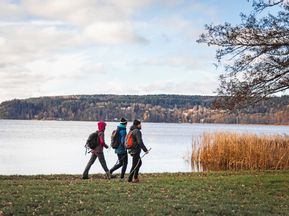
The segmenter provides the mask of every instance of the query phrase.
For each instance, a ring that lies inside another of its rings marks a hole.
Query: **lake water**
[[[96,122],[44,121],[5,120],[0,120],[0,175],[21,174],[21,175],[42,174],[81,174],[90,157],[89,155],[85,155],[84,145],[89,134],[96,130]],[[190,156],[191,152],[192,138],[200,136],[204,132],[228,131],[237,132],[247,132],[259,134],[289,134],[289,126],[240,125],[208,124],[178,124],[156,123],[143,123],[143,128],[142,130],[144,143],[148,148],[152,148],[151,152],[143,158],[143,165],[140,172],[191,172]],[[109,169],[116,163],[117,159],[113,149],[104,150],[104,152]],[[106,141],[108,144],[110,140],[110,135],[118,123],[107,122]],[[98,161],[91,167],[91,173],[104,173]],[[129,157],[129,162],[128,169],[130,169],[131,163],[131,157]]]

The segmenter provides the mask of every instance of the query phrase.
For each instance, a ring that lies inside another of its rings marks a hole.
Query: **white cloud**
[[[20,67],[20,66],[12,64],[6,67],[0,69],[0,78],[1,82],[0,89],[0,99],[3,100],[16,97],[21,98],[28,96],[52,95],[56,92],[62,92],[58,89],[64,90],[65,86],[70,85],[73,87],[73,83],[80,81],[78,80],[88,79],[94,75],[100,74],[104,72],[104,66],[100,63],[91,64],[84,54],[81,53],[76,55],[59,55],[49,58],[44,58],[29,62]],[[66,92],[73,92],[74,90],[70,88]]]
[[[178,82],[171,80],[167,80],[169,81],[166,81],[155,83],[148,85],[142,87],[141,90],[142,93],[164,93],[164,92],[172,94],[186,94],[190,95],[194,94],[207,95],[212,95],[218,85],[218,82],[213,80],[201,81],[188,81]]]
[[[72,35],[74,31],[68,30],[63,30],[58,28],[54,26],[36,26],[32,25],[16,26],[11,26],[1,27],[1,37],[6,41],[2,45],[0,50],[1,60],[2,61],[7,57],[9,62],[9,57],[14,57],[29,58],[30,55],[33,58],[39,55],[48,53],[55,50],[70,46],[73,41]],[[14,61],[16,59],[11,59]]]
[[[131,23],[129,22],[98,22],[88,26],[85,28],[82,36],[82,40],[84,39],[92,43],[101,44],[112,44],[131,43],[135,42],[146,43],[147,41],[146,39],[133,33],[133,28]]]
[[[133,85],[129,86],[116,80],[111,81],[107,74],[118,73],[124,73],[124,77],[136,68],[141,66],[141,72],[150,64],[160,68],[171,67],[176,71],[181,67],[194,68],[200,68],[200,62],[190,56],[180,52],[181,44],[191,44],[191,34],[199,34],[198,29],[194,26],[194,22],[187,20],[175,10],[173,14],[166,14],[159,18],[157,14],[154,18],[139,18],[139,12],[150,6],[155,6],[163,8],[167,6],[171,10],[185,2],[177,0],[84,0],[80,1],[72,0],[24,0],[18,1],[0,0],[0,100],[16,97],[20,98],[34,96],[61,94],[88,93],[140,93],[171,92],[175,91],[187,93],[192,90],[191,83],[183,83],[179,85],[175,82],[162,82],[159,86],[156,84],[148,85],[148,80],[139,87]],[[95,87],[84,86],[88,82],[98,81],[98,76],[106,76],[99,85],[100,92],[95,92]],[[168,43],[177,43],[169,49],[163,48],[163,44],[159,44],[159,39],[164,40]],[[155,44],[147,46],[129,46],[137,44],[146,44],[153,39]],[[148,61],[139,61],[138,65],[132,62],[135,56]],[[165,53],[163,57],[156,58],[161,52]],[[167,55],[168,51],[176,54]]]
[[[187,68],[193,67],[197,67],[199,63],[200,62],[196,59],[192,57],[184,56],[174,56],[172,57],[164,57],[152,58],[148,59],[143,62],[144,65],[150,65],[154,66],[159,65],[173,67],[189,67]]]
[[[218,82],[213,80],[205,81],[189,81],[177,82],[173,80],[168,80],[166,81],[156,82],[149,84],[143,84],[139,83],[134,85],[126,85],[120,82],[113,81],[105,83],[105,85],[101,84],[98,87],[103,90],[100,92],[92,92],[95,93],[101,93],[105,92],[115,94],[126,94],[130,91],[130,94],[161,94],[165,93],[170,94],[184,94],[191,95],[195,94],[206,95],[212,95],[218,86]]]
[[[4,45],[6,41],[7,40],[3,37],[0,37],[0,47],[3,46],[4,46]]]
[[[81,1],[61,0],[23,0],[18,4],[5,0],[0,2],[0,16],[3,20],[0,24],[0,65],[21,64],[41,58],[46,58],[50,55],[60,52],[78,49],[85,46],[102,45],[117,45],[125,43],[147,43],[146,39],[136,33],[132,23],[129,18],[134,12],[152,1],[142,1],[142,3],[136,3],[135,1],[127,0],[121,2],[112,0],[108,1],[85,0]],[[34,17],[28,19],[26,17]]]
[[[0,26],[0,101],[15,97],[22,98],[28,96],[35,96],[51,94],[66,85],[73,83],[89,74],[104,73],[104,66],[100,63],[93,63],[84,59],[85,54],[76,55],[72,53],[82,52],[85,47],[97,45],[116,45],[126,43],[147,43],[146,39],[136,34],[132,23],[129,18],[136,10],[143,6],[146,2],[140,4],[133,1],[125,1],[124,6],[116,1],[93,1],[89,0],[79,1],[60,1],[48,0],[50,1],[23,0],[18,4],[7,1],[0,1],[0,16],[2,20]],[[68,92],[73,92],[73,89],[69,89]],[[25,17],[34,17],[28,19]]]
[[[61,1],[57,0],[23,0],[21,6],[30,14],[43,18],[55,20],[64,20],[72,24],[81,26],[86,25],[100,21],[111,21],[122,20],[126,19],[143,6],[152,1],[124,1],[110,0],[106,1],[100,0],[84,0],[80,1],[62,0]]]
[[[23,16],[23,11],[19,5],[14,3],[12,3],[8,0],[1,0],[0,3],[0,17],[2,21],[5,20],[17,20],[21,17]]]

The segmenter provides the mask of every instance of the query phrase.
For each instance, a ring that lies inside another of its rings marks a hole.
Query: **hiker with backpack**
[[[106,123],[102,121],[99,121],[98,124],[98,130],[89,136],[88,141],[87,139],[86,147],[90,149],[91,155],[91,157],[83,173],[83,179],[88,179],[88,174],[91,167],[94,163],[98,156],[98,158],[100,163],[102,167],[106,173],[107,178],[110,179],[110,177],[111,177],[108,169],[107,166],[103,152],[103,147],[107,148],[109,147],[105,144],[105,140],[104,133],[106,127]]]
[[[124,145],[125,143],[125,138],[127,134],[126,129],[127,124],[127,120],[125,118],[121,118],[120,123],[117,127],[117,129],[113,131],[111,139],[111,145],[113,149],[114,147],[116,153],[118,157],[118,163],[113,166],[110,170],[110,174],[114,173],[113,172],[121,167],[122,167],[120,178],[121,182],[122,181],[124,180],[124,176],[126,171],[128,162],[128,158],[127,151]]]
[[[139,181],[138,177],[140,166],[141,168],[142,162],[140,155],[142,149],[146,154],[149,152],[145,145],[144,144],[142,139],[141,126],[141,122],[138,120],[134,120],[133,124],[127,136],[126,137],[125,145],[128,150],[129,153],[132,157],[132,167],[128,178],[128,182],[136,183],[140,182]]]

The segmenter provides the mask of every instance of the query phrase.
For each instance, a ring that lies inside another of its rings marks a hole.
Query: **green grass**
[[[289,215],[289,171],[270,171],[266,172],[230,172],[161,174],[144,174],[140,176],[141,184],[130,184],[126,182],[120,182],[116,179],[108,180],[103,179],[97,174],[90,180],[81,180],[79,176],[63,175],[41,176],[0,176],[0,209],[5,215]]]

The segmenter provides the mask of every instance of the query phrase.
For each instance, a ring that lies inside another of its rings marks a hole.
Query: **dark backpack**
[[[89,135],[89,136],[86,143],[85,147],[91,149],[89,150],[93,150],[96,149],[99,144],[98,131],[97,131],[93,133]]]
[[[114,149],[118,148],[120,144],[119,139],[119,130],[115,130],[112,132],[111,139],[111,147]]]

